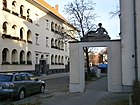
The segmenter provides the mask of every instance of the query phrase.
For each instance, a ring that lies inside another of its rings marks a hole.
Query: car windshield
[[[10,75],[1,75],[0,73],[0,82],[11,82],[12,81],[12,77],[14,76]]]

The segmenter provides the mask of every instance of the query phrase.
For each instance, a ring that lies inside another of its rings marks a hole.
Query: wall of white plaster
[[[116,40],[112,41],[107,41],[89,42],[71,42],[70,45],[70,78],[69,91],[72,92],[84,92],[85,86],[84,68],[84,60],[83,47],[107,47],[108,49],[108,82],[108,91],[117,92],[121,92],[122,90],[122,73],[121,66],[122,68],[121,61],[121,57],[120,40]]]

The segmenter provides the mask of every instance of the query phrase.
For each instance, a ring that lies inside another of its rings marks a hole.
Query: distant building
[[[58,12],[58,5],[55,6],[55,8],[52,7],[47,3],[43,0],[2,0],[0,3],[0,36],[0,68],[0,72],[21,71],[28,71],[30,72],[50,74],[55,73],[64,72],[68,71],[69,53],[69,45],[68,40],[73,40],[75,39],[75,35],[77,35],[77,29],[73,26],[67,22],[67,20],[62,17]]]

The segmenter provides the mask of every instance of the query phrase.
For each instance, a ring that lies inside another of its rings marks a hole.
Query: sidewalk
[[[115,93],[111,93],[107,92],[107,78],[105,77],[101,77],[103,78],[96,80],[98,81],[93,81],[86,85],[86,89],[84,93],[63,93],[55,94],[52,98],[48,98],[46,102],[41,101],[43,102],[42,105],[128,105],[126,104],[114,104],[117,103],[121,101],[127,101],[128,99],[128,94]]]

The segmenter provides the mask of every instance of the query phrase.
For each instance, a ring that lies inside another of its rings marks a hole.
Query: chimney
[[[55,9],[58,13],[58,4],[55,5]]]

